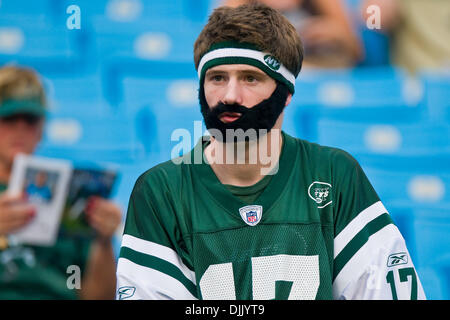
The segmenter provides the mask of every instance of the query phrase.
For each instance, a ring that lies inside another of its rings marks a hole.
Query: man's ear
[[[286,100],[285,106],[288,106],[290,103],[292,98],[292,94],[290,93],[289,93]]]

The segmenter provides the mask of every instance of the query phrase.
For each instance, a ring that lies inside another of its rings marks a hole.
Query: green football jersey
[[[79,298],[77,290],[69,288],[67,284],[68,279],[71,274],[67,272],[69,266],[74,265],[78,266],[83,274],[85,269],[88,257],[90,245],[90,241],[85,239],[70,237],[60,233],[55,244],[51,246],[41,246],[21,244],[11,245],[8,248],[0,249],[0,300],[43,300],[56,299],[60,300],[75,299]],[[8,186],[0,184],[0,193],[4,192]]]
[[[277,172],[270,179],[259,196],[250,204],[232,193],[229,188],[221,183],[208,163],[194,163],[194,151],[187,155],[184,162],[168,161],[150,169],[137,180],[130,199],[117,271],[117,299],[372,299],[403,299],[426,298],[402,237],[359,165],[349,154],[341,150],[322,146],[291,137],[283,132],[283,144]],[[195,147],[203,150],[208,143],[204,141]]]

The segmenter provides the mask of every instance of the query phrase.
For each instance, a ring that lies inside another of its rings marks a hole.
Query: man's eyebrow
[[[209,75],[208,76],[210,75],[223,74],[227,73],[227,71],[221,70],[213,70],[209,69],[211,70],[207,70],[205,75]]]
[[[238,73],[246,75],[251,75],[268,76],[265,72],[257,70],[251,69],[244,69],[242,70],[238,70]],[[222,70],[218,69],[218,70],[211,69],[206,71],[206,75],[209,75],[226,74],[230,72],[226,70]]]
[[[249,69],[246,69],[238,71],[243,74],[250,75],[269,76],[265,73],[265,72],[257,70]]]

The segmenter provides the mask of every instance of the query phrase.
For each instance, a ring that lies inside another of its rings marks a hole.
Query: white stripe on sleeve
[[[334,258],[338,257],[337,256],[354,237],[371,221],[381,215],[388,212],[380,200],[359,213],[334,239]]]
[[[125,258],[119,258],[117,272],[117,286],[118,290],[117,299],[124,299],[137,300],[141,299],[146,300],[166,300],[170,299],[185,300],[197,300],[184,286],[180,285],[178,280],[154,269],[139,265]],[[131,293],[126,296],[124,295],[120,296],[120,290],[125,287],[130,289]]]
[[[159,258],[168,262],[174,265],[191,281],[195,284],[196,282],[195,276],[195,272],[189,269],[182,261],[178,254],[172,249],[168,247],[150,241],[144,240],[124,233],[122,240],[122,246],[127,247],[135,251],[139,252]]]

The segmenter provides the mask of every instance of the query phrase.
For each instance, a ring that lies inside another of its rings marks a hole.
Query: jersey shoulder
[[[309,192],[310,196],[317,200],[318,203],[322,203],[320,196],[321,192],[325,191],[328,196],[327,200],[332,201],[333,215],[333,220],[335,221],[336,233],[340,231],[351,221],[363,211],[379,201],[381,201],[363,170],[356,159],[347,152],[341,149],[327,146],[323,146],[318,144],[299,139],[295,139],[298,147],[299,156],[297,158],[301,168],[302,176],[309,181],[305,184],[310,186],[310,191],[317,191],[318,196]]]
[[[149,169],[140,175],[136,181],[134,189],[137,193],[140,190],[149,188],[156,192],[158,190],[164,191],[167,190],[176,190],[180,186],[182,174],[182,164],[176,164],[174,161],[170,160],[161,163]]]
[[[335,174],[344,173],[355,170],[355,168],[360,169],[359,163],[351,154],[346,151],[336,147],[326,146],[300,139],[288,136],[288,139],[292,139],[297,147],[297,151],[302,161],[310,168],[318,172],[330,172]]]

